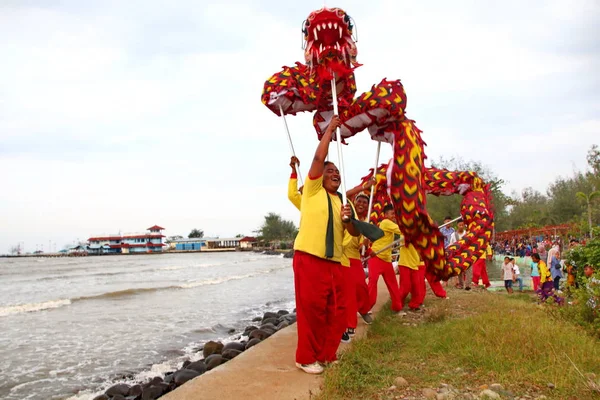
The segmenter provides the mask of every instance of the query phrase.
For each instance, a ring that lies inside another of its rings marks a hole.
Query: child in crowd
[[[509,294],[513,293],[512,285],[514,276],[513,266],[514,265],[510,262],[511,258],[507,256],[504,258],[504,262],[502,267],[503,273],[504,284],[506,289]]]
[[[519,286],[519,291],[522,292],[523,290],[523,280],[520,273],[520,269],[516,262],[514,258],[511,258],[510,261],[511,262],[513,266],[514,276],[514,282],[518,282]]]

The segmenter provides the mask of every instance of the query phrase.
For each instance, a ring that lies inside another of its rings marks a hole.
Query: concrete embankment
[[[293,325],[282,330],[223,365],[204,374],[162,397],[161,400],[198,400],[208,398],[231,399],[254,399],[271,400],[294,399],[298,400],[309,399],[319,391],[322,383],[322,377],[304,373],[295,367],[295,352],[297,341],[297,324]],[[373,316],[377,313],[389,298],[386,286],[381,279],[378,288],[378,300],[373,310]],[[360,338],[366,334],[367,325],[359,318],[359,324],[355,338]],[[352,344],[341,344],[339,352],[347,350]]]

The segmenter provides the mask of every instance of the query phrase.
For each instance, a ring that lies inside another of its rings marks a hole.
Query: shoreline
[[[266,311],[260,316],[240,320],[235,325],[246,326],[242,331],[231,328],[227,331],[226,336],[196,344],[192,347],[192,351],[186,353],[185,349],[181,350],[184,354],[175,358],[157,363],[136,373],[126,371],[114,373],[115,378],[111,379],[110,385],[102,385],[95,389],[84,389],[66,400],[107,400],[140,399],[155,400],[176,389],[188,381],[215,369],[223,365],[252,347],[265,341],[278,332],[296,323],[295,308],[289,311],[284,309],[276,310],[272,307],[271,311]]]

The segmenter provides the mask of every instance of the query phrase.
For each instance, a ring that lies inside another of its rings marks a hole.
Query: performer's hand
[[[373,177],[372,177],[366,182],[365,187],[366,188],[368,188],[375,185],[376,183],[376,179]]]
[[[342,206],[341,211],[341,217],[343,222],[348,222],[351,220],[352,212],[351,208],[349,204],[346,204]]]
[[[296,169],[296,165],[300,166],[300,162],[299,160],[296,156],[292,156],[290,160],[290,167],[295,170]]]
[[[334,115],[327,129],[330,133],[333,133],[340,125],[341,127],[341,122],[338,115]]]

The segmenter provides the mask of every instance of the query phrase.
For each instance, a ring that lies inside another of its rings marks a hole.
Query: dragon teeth
[[[332,24],[330,21],[328,24],[328,28],[331,29],[333,25]]]
[[[317,32],[317,28],[314,28],[313,31],[314,36],[315,40],[318,40]]]
[[[322,23],[321,27],[323,28],[321,29],[326,29],[327,26],[326,23]]]
[[[342,27],[340,27],[338,28],[339,32],[339,36],[341,40],[341,37],[342,39],[343,33]]]
[[[338,24],[336,21],[333,25],[336,30],[338,28]]]

